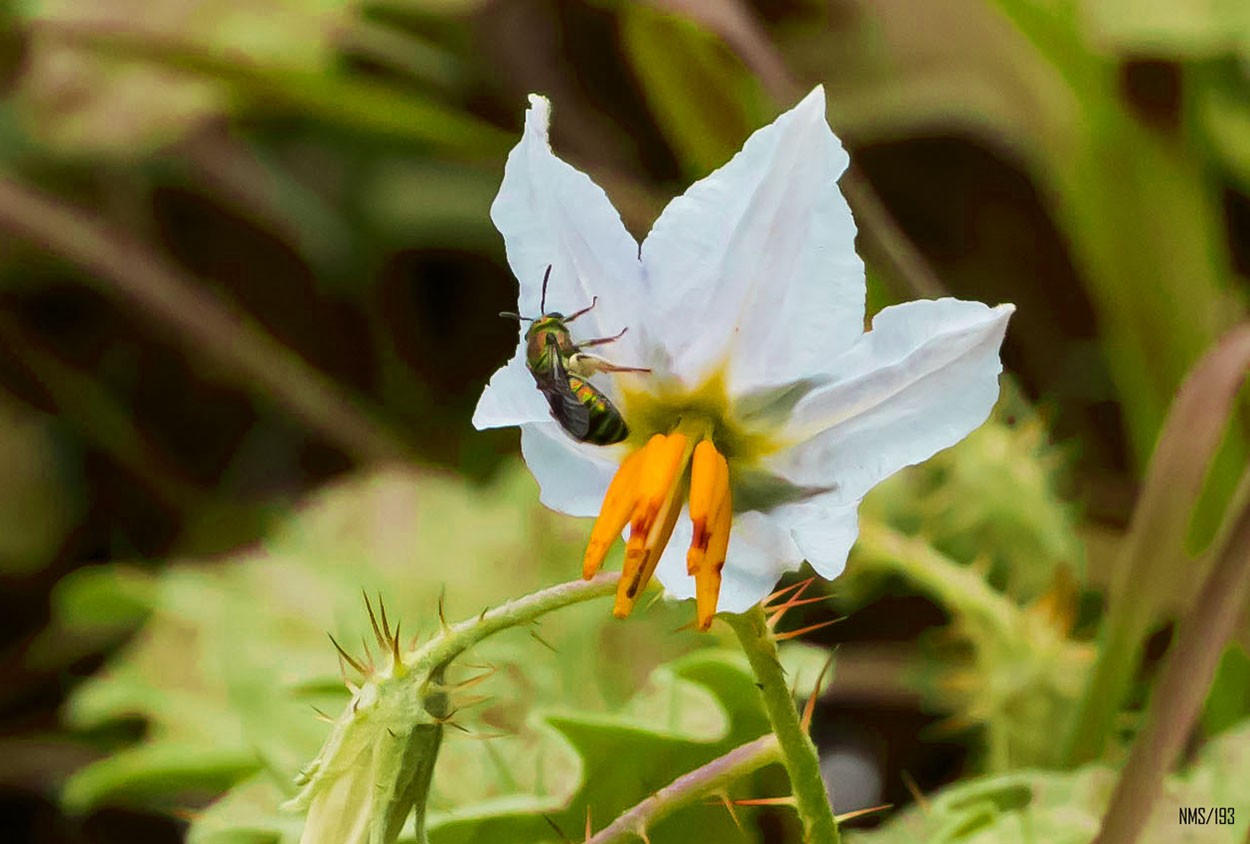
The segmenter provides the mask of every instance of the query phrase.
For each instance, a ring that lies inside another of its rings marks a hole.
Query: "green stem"
[[[734,781],[779,760],[780,752],[776,737],[770,734],[736,748],[697,769],[679,777],[619,816],[610,824],[587,840],[586,844],[608,844],[640,838],[646,839],[646,830],[675,811],[709,794],[722,793]]]
[[[734,629],[756,677],[766,711],[781,750],[782,762],[788,773],[797,810],[803,823],[805,844],[837,844],[840,840],[836,822],[820,772],[816,748],[802,725],[778,658],[776,646],[762,609],[758,607],[739,615],[727,614],[723,616]]]
[[[545,614],[563,607],[615,593],[620,577],[619,573],[601,573],[590,580],[576,580],[556,585],[482,612],[476,617],[451,625],[445,625],[443,632],[404,660],[409,669],[430,671],[445,665],[465,650],[497,632],[512,627],[530,623]]]

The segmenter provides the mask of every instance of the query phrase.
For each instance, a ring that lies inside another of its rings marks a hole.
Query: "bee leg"
[[[585,341],[576,344],[576,348],[579,350],[584,348],[606,344],[613,342],[619,339],[628,331],[628,326],[616,335],[609,337],[598,338]]]
[[[621,366],[612,363],[600,357],[580,352],[576,352],[569,357],[567,364],[568,371],[581,377],[586,378],[600,372],[626,372],[649,373],[649,368]]]
[[[568,323],[585,314],[592,310],[597,305],[597,296],[593,297],[590,305],[564,318],[564,322]]]

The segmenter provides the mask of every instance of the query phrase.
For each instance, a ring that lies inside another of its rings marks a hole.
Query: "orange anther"
[[[626,547],[626,554],[614,614],[621,618],[628,615],[641,592],[648,583],[673,527],[680,505],[675,502],[685,466],[690,456],[687,446],[688,440],[684,434],[654,435],[644,450],[638,483],[638,495],[631,522],[631,532]]]
[[[688,566],[696,581],[696,604],[699,629],[707,631],[716,612],[722,580],[721,573],[725,561],[732,522],[732,497],[729,485],[728,463],[723,456],[714,452],[716,460],[709,471],[715,472],[712,484],[713,511],[705,520],[703,534],[699,536],[697,524],[695,539],[701,539],[704,545],[700,548],[693,543],[687,558]]]
[[[630,454],[620,466],[605,495],[603,504],[592,531],[583,560],[583,578],[590,579],[597,572],[611,546],[621,534],[633,513],[639,497],[638,483],[646,448]]]

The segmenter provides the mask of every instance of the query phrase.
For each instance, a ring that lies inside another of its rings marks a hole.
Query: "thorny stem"
[[[574,604],[615,593],[620,577],[619,573],[601,573],[589,581],[580,579],[556,585],[485,611],[476,617],[445,627],[442,633],[405,659],[405,664],[412,670],[434,670],[444,665],[468,648],[503,629],[530,623],[546,613]]]
[[[705,796],[722,792],[733,782],[746,775],[780,760],[780,748],[775,735],[770,734],[740,746],[710,762],[678,778],[619,816],[610,824],[588,839],[585,844],[607,844],[640,838],[646,841],[646,831],[663,818]]]
[[[803,825],[805,844],[838,844],[840,840],[835,817],[820,772],[816,748],[802,725],[778,658],[775,642],[767,625],[764,611],[758,606],[746,613],[724,615],[738,637],[756,678],[767,714],[780,747],[783,763],[788,773],[796,807]]]

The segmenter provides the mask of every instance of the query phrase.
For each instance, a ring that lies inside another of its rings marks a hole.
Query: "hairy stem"
[[[840,840],[836,822],[820,772],[816,748],[802,725],[778,658],[775,642],[767,625],[763,610],[758,606],[750,611],[739,615],[727,614],[723,616],[734,629],[756,677],[766,711],[779,745],[783,763],[789,776],[797,810],[803,825],[805,844],[837,844]]]
[[[576,580],[556,585],[482,612],[477,617],[451,625],[445,625],[442,633],[405,659],[409,668],[416,670],[433,670],[446,664],[465,650],[501,630],[530,623],[545,614],[563,607],[615,593],[621,574],[613,572],[600,574],[589,580]]]
[[[776,736],[769,734],[740,746],[710,762],[678,778],[619,816],[610,824],[587,840],[585,844],[606,844],[637,839],[646,840],[647,829],[677,810],[709,795],[724,791],[731,783],[744,776],[780,760],[780,749]]]

